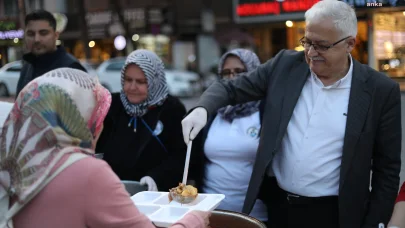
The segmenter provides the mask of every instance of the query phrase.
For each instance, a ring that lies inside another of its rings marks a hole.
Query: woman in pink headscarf
[[[23,228],[28,227],[53,227],[64,228],[92,227],[103,228],[124,227],[145,228],[154,227],[147,217],[138,211],[119,179],[105,162],[94,158],[94,148],[103,127],[103,121],[110,106],[111,96],[107,90],[101,86],[96,79],[81,71],[68,68],[61,68],[50,72],[34,80],[24,88],[17,98],[13,108],[5,123],[0,139],[0,228],[7,227]],[[206,226],[207,214],[199,212],[194,212],[187,215],[172,227],[190,227],[194,228]]]

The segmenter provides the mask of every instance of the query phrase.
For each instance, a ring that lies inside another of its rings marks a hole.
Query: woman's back
[[[82,71],[69,68],[60,68],[35,79],[26,86],[18,96],[1,132],[0,141],[1,148],[0,169],[0,227],[4,228],[8,225],[19,228],[30,227],[39,227],[43,228],[52,227],[94,227],[155,228],[149,219],[140,213],[130,198],[123,185],[108,165],[104,161],[93,158],[94,149],[103,127],[103,122],[111,103],[111,95],[96,79]],[[182,220],[177,222],[173,227],[185,227],[190,228],[206,226],[208,214],[203,212],[193,212],[187,214]]]
[[[118,178],[104,161],[89,157],[76,162],[64,170],[58,175],[13,218],[15,228],[38,227],[44,228],[51,227],[65,228],[96,227],[144,227],[151,226],[150,221],[134,207],[133,203]]]

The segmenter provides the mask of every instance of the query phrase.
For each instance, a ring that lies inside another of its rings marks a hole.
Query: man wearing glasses
[[[266,100],[259,148],[243,209],[243,213],[249,213],[257,197],[263,200],[268,206],[270,227],[279,228],[289,227],[367,228],[378,227],[380,223],[387,224],[392,212],[399,185],[399,175],[401,167],[401,102],[399,85],[386,76],[353,59],[350,54],[355,45],[357,30],[357,19],[354,10],[344,2],[333,0],[324,0],[317,3],[305,13],[306,23],[305,36],[300,41],[305,49],[302,53],[285,49],[254,71],[234,79],[217,82],[207,89],[196,106],[182,122],[185,143],[192,140],[206,123],[207,113],[211,113],[221,107],[256,100]]]

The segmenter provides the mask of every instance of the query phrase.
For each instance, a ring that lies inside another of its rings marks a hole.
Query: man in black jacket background
[[[86,72],[86,71],[76,58],[66,52],[63,47],[55,45],[59,37],[59,33],[56,29],[56,21],[54,17],[49,11],[39,10],[31,13],[26,16],[25,21],[26,28],[25,31],[25,44],[29,52],[23,56],[23,63],[24,63],[17,86],[16,97],[20,92],[30,81],[52,70],[63,67],[75,68]]]

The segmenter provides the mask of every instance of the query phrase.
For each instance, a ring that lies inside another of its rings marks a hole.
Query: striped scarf
[[[122,88],[120,96],[122,103],[128,115],[135,117],[141,117],[146,114],[150,107],[162,105],[168,96],[168,88],[165,76],[164,65],[160,58],[154,53],[150,51],[146,50],[136,50],[129,54],[127,58],[124,66],[121,71],[121,83],[124,88],[124,77],[127,66],[131,64],[136,64],[143,72],[147,80],[148,86],[148,95],[145,101],[138,104],[134,104],[130,103]]]

